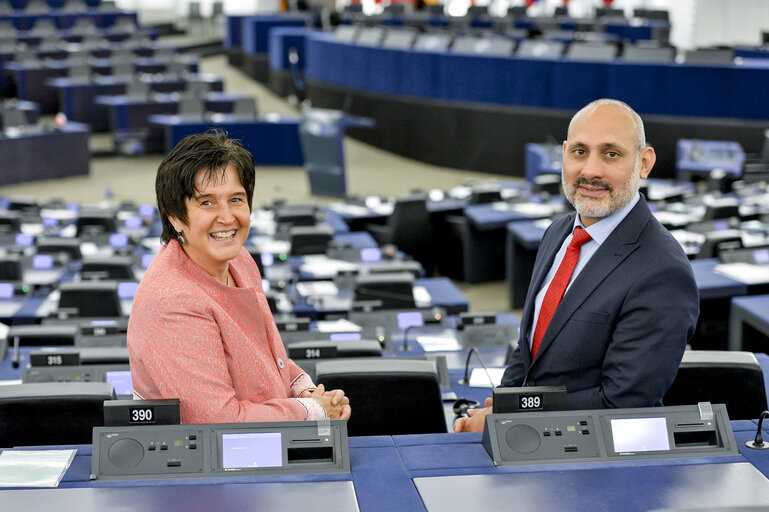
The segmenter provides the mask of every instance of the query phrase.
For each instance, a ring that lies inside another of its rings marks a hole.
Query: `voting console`
[[[628,409],[493,414],[487,415],[482,444],[497,466],[539,463],[553,463],[719,456],[739,454],[725,405],[703,402],[696,406],[686,406]]]
[[[93,452],[91,468],[91,479],[103,480],[241,476],[322,473],[350,473],[350,465],[346,421],[332,420],[232,424],[146,425],[146,415],[137,414],[137,425],[124,427],[101,427],[93,429]]]

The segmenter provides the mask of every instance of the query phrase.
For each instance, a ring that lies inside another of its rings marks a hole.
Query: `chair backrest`
[[[177,114],[186,120],[203,120],[205,113],[205,103],[203,99],[199,97],[187,97],[179,99]]]
[[[14,338],[18,337],[20,346],[74,346],[78,337],[79,327],[76,325],[65,325],[15,325],[10,327],[8,333],[8,339],[10,344],[15,343]]]
[[[138,80],[134,80],[127,83],[126,88],[126,94],[129,98],[142,99],[146,99],[149,95],[150,91],[150,87],[148,83]]]
[[[380,359],[371,358],[367,359],[342,359],[316,362],[316,383],[323,384],[328,389],[344,389],[355,409],[355,413],[348,422],[348,434],[352,436],[445,433],[447,429],[441,396],[437,369],[434,362],[391,358]]]
[[[675,57],[675,51],[673,47],[667,46],[657,46],[659,47],[631,45],[625,47],[622,57],[625,61],[632,62],[661,63],[672,62]]]
[[[726,250],[739,248],[743,247],[742,240],[742,234],[740,230],[732,229],[724,229],[726,230],[713,231],[706,234],[705,240],[696,256],[696,259],[717,258],[721,250]]]
[[[690,405],[705,401],[713,403],[722,403],[726,405],[730,420],[755,419],[767,408],[767,398],[762,369],[754,354],[749,352],[727,351],[685,351],[675,380],[663,398],[663,404],[667,406],[682,405]]]
[[[387,31],[382,42],[382,47],[394,49],[410,49],[413,45],[419,32],[415,29],[403,28],[394,28]]]
[[[197,98],[201,98],[210,91],[211,87],[210,83],[204,81],[196,80],[190,80],[186,82],[184,92],[184,96]]]
[[[447,52],[452,42],[452,36],[447,33],[427,33],[425,34],[420,34],[415,40],[413,48],[415,50],[431,52]]]
[[[407,272],[388,273],[359,275],[355,278],[354,291],[354,302],[376,304],[376,309],[400,309],[415,308],[415,303],[413,292],[414,276]]]
[[[0,281],[4,282],[15,281],[22,281],[23,276],[21,256],[13,254],[7,254],[9,255],[0,256]]]
[[[83,279],[133,280],[135,277],[133,270],[133,260],[131,256],[113,256],[107,257],[100,257],[94,256],[84,257],[81,269],[80,274]]]
[[[339,25],[334,31],[334,39],[339,42],[346,43],[353,43],[356,39],[359,31],[359,27],[355,25]]]
[[[2,111],[2,124],[3,130],[22,128],[29,125],[29,123],[26,112],[18,109],[8,109]]]
[[[86,63],[77,63],[79,64],[74,64],[68,67],[67,75],[70,80],[79,80],[86,81],[90,79],[92,71],[90,64]]]
[[[356,43],[360,45],[369,46],[379,46],[381,45],[385,35],[385,29],[382,27],[364,27],[359,32],[357,36]]]
[[[613,60],[618,55],[618,49],[617,45],[610,43],[595,43],[591,42],[575,41],[570,44],[565,55],[571,60],[588,61],[599,61],[604,62]]]
[[[531,58],[541,58],[552,59],[560,57],[563,53],[565,46],[563,42],[554,40],[540,39],[526,39],[520,42],[516,51],[516,55],[520,57]]]
[[[88,317],[119,317],[123,315],[120,299],[118,293],[118,283],[114,281],[95,281],[91,282],[67,282],[60,285],[60,291],[59,310],[75,313],[71,316]]]
[[[41,18],[36,21],[34,25],[30,31],[31,34],[40,36],[48,34],[57,34],[57,28],[53,19],[45,18]],[[48,8],[46,4],[46,11]]]
[[[699,64],[722,65],[732,65],[734,58],[734,48],[700,48],[702,49],[687,50],[684,55],[684,60],[686,64]]]
[[[112,64],[111,71],[113,76],[123,78],[130,78],[134,77],[135,73],[135,67],[133,62],[127,61],[117,61]]]
[[[513,40],[499,37],[483,38],[468,36],[462,36],[455,39],[451,49],[451,53],[500,56],[511,56],[516,45]]]
[[[255,120],[257,117],[257,106],[255,98],[247,97],[249,98],[239,98],[234,101],[232,113],[236,120]]]
[[[289,237],[291,245],[291,254],[295,256],[301,255],[318,254],[324,254],[329,244],[333,237],[333,231],[331,228],[322,226],[292,226],[289,231]]]
[[[637,8],[633,10],[633,16],[639,18],[664,21],[669,21],[669,11],[656,9]]]
[[[106,383],[88,382],[58,382],[54,383],[35,383],[0,386],[0,443],[3,447],[82,444],[90,444],[92,440],[92,428],[98,426],[103,426],[103,402],[116,398],[112,385]]]

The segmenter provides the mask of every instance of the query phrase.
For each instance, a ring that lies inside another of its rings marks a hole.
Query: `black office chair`
[[[77,237],[88,237],[106,235],[117,232],[117,220],[114,211],[103,209],[85,209],[80,211],[76,220]]]
[[[532,192],[536,194],[544,192],[552,196],[560,194],[561,191],[562,179],[560,174],[553,174],[547,173],[545,174],[541,174],[535,177],[533,183]]]
[[[477,187],[472,190],[470,197],[468,199],[468,204],[473,205],[497,202],[502,200],[501,191],[500,187]]]
[[[356,360],[332,360],[315,363],[316,383],[324,385],[326,389],[344,389],[355,411],[348,423],[348,434],[352,436],[445,433],[447,429],[436,366],[433,362],[390,358],[383,359],[371,358]]]
[[[597,42],[575,41],[570,44],[566,53],[566,57],[571,60],[578,61],[591,61],[606,62],[611,61],[617,57],[618,53],[618,46],[612,43]]]
[[[726,404],[730,420],[755,419],[767,408],[767,399],[762,369],[753,353],[732,351],[709,351],[686,351],[675,380],[663,398],[663,404],[667,406],[695,404],[704,401]]]
[[[374,309],[407,309],[416,307],[413,292],[414,275],[406,272],[388,273],[360,275],[355,278],[354,293],[354,303],[369,303],[374,305]]]
[[[16,254],[7,254],[0,257],[0,282],[19,282],[23,279],[22,261],[21,256]]]
[[[430,216],[426,206],[426,198],[423,194],[396,199],[392,213],[388,218],[385,225],[367,224],[365,228],[376,240],[379,245],[392,244],[421,263],[428,275],[432,274],[433,265]]]
[[[0,235],[14,235],[20,232],[21,224],[21,215],[19,211],[0,210]]]
[[[640,18],[650,20],[669,21],[669,11],[656,9],[637,8],[633,10],[633,17]]]
[[[734,229],[727,229],[723,230],[713,231],[706,234],[706,238],[695,258],[698,259],[717,258],[721,250],[729,250],[743,247],[742,240],[742,234],[740,230]]]
[[[92,440],[92,428],[98,426],[103,426],[103,404],[105,400],[112,400],[116,398],[112,385],[106,383],[86,382],[71,383],[60,382],[58,383],[37,383],[0,386],[0,443],[3,447],[80,444],[90,444]]]
[[[329,244],[333,237],[333,231],[330,227],[320,226],[292,226],[289,231],[289,238],[291,245],[291,254],[295,256],[301,255],[320,254],[325,254]]]
[[[726,219],[734,217],[739,217],[739,201],[734,198],[718,198],[709,200],[706,204],[704,220]]]
[[[734,48],[701,48],[699,49],[685,51],[684,56],[685,64],[721,65],[732,65],[734,58]]]
[[[133,258],[130,256],[113,256],[108,257],[92,256],[87,256],[83,258],[83,263],[80,272],[81,278],[86,279],[101,280],[105,279],[112,280],[132,280],[136,278],[133,269]]]
[[[70,80],[75,81],[86,82],[90,80],[92,73],[92,69],[91,65],[87,63],[74,64],[70,66],[67,71],[67,76]]]
[[[127,83],[126,88],[126,97],[139,100],[145,100],[149,97],[150,91],[150,87],[148,83],[137,79],[135,79]]]
[[[59,263],[65,263],[71,260],[78,260],[82,258],[82,253],[80,247],[81,240],[77,238],[62,238],[52,237],[36,241],[37,254],[48,254],[52,255],[59,260]]]
[[[645,46],[633,45],[631,46],[626,46],[622,55],[622,59],[628,62],[649,63],[665,63],[672,62],[675,57],[675,51],[673,47],[667,46]]]
[[[241,121],[254,121],[257,117],[257,104],[255,98],[239,98],[234,101],[232,113],[235,119]]]
[[[57,325],[15,325],[10,327],[8,333],[7,337],[10,347],[15,343],[15,338],[19,339],[19,346],[74,346],[76,342],[79,331],[78,325],[67,325],[59,324]]]
[[[70,316],[89,317],[119,317],[123,315],[121,303],[118,293],[118,283],[114,281],[93,281],[91,282],[64,282],[59,286],[60,296],[58,311],[62,313],[66,313]]]

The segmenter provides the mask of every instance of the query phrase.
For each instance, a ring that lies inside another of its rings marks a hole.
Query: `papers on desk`
[[[318,296],[334,296],[338,295],[339,291],[337,287],[333,281],[308,281],[306,282],[298,282],[296,285],[297,292],[303,297]]]
[[[471,387],[480,387],[487,388],[496,387],[500,385],[505,368],[488,368],[488,373],[482,368],[474,368],[470,376],[468,385]]]
[[[761,265],[739,262],[734,263],[719,264],[714,267],[714,272],[747,284],[756,284],[769,283],[769,265]]]
[[[300,268],[300,272],[309,274],[317,278],[331,278],[336,277],[339,272],[344,271],[354,271],[359,267],[354,263],[329,258],[323,255],[304,256],[304,262]]]
[[[253,243],[261,253],[284,254],[288,254],[290,251],[291,245],[289,241],[279,240],[275,240],[268,237],[256,237]]]
[[[421,286],[413,286],[413,294],[415,302],[416,307],[430,307],[432,304],[432,298],[430,293],[425,287]]]
[[[75,456],[76,450],[70,449],[68,450],[24,450],[18,451],[4,450],[0,456],[0,487],[57,487]]]
[[[329,206],[330,209],[340,214],[344,215],[353,216],[365,216],[370,215],[370,210],[366,207],[359,205],[350,204],[344,203],[334,203]]]
[[[416,336],[416,341],[421,345],[425,352],[448,351],[457,351],[462,350],[462,346],[460,345],[455,332],[451,329],[447,329],[437,332],[431,332],[428,334],[421,334]]]
[[[317,321],[316,326],[319,332],[330,333],[338,333],[361,332],[362,327],[346,319],[337,319],[339,320],[325,321]]]
[[[548,204],[534,203],[513,203],[497,202],[492,205],[492,209],[499,211],[513,211],[528,217],[549,217],[555,212],[552,206]]]
[[[696,220],[694,216],[688,213],[683,213],[668,211],[657,211],[652,214],[663,225],[675,227],[682,227]]]

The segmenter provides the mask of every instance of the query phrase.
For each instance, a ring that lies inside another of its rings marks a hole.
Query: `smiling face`
[[[654,151],[651,147],[640,148],[644,142],[640,140],[634,121],[629,111],[615,105],[604,104],[588,108],[578,113],[571,122],[567,138],[563,145],[563,161],[562,184],[566,197],[580,215],[583,223],[586,227],[620,210],[634,198],[638,191],[641,179],[647,177],[656,159]]]
[[[209,180],[203,170],[198,171],[195,177],[196,193],[185,200],[187,216],[186,224],[173,217],[168,218],[177,231],[183,234],[184,240],[183,249],[189,257],[215,278],[224,276],[228,270],[228,262],[236,257],[248,237],[250,226],[250,212],[245,189],[241,184],[235,167],[230,163],[226,168],[224,174],[214,173]]]

